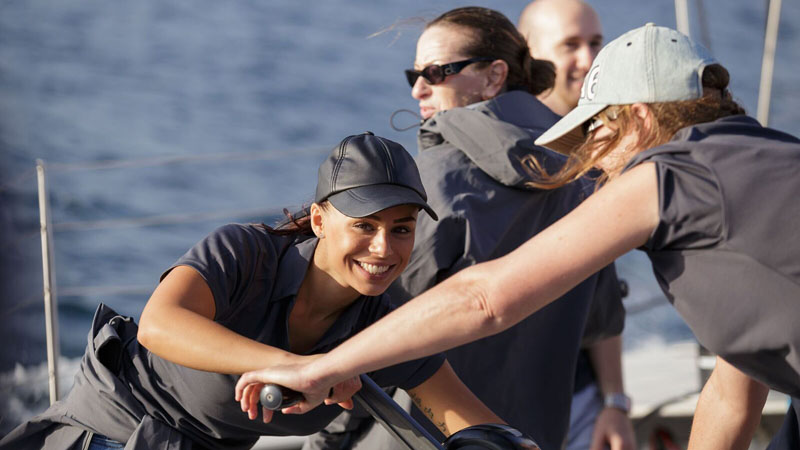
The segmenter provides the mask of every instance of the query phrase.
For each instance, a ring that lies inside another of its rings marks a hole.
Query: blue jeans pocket
[[[119,449],[124,449],[124,444],[114,440],[102,435],[94,434],[91,440],[89,445],[88,450],[98,450]]]

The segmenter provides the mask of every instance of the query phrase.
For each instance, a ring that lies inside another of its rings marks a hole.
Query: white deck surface
[[[636,418],[645,416],[661,405],[661,416],[693,416],[700,389],[700,376],[698,368],[698,349],[695,341],[684,341],[667,345],[647,345],[644,349],[625,352],[623,358],[623,373],[626,389],[633,400],[632,417]],[[789,401],[788,396],[772,391],[769,396],[764,409],[764,414],[784,414],[788,407]]]
[[[253,450],[291,450],[300,449],[306,437],[297,437],[293,436],[285,437],[275,437],[263,436],[256,444],[253,448]]]

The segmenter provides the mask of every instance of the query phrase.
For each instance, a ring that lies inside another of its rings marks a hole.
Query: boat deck
[[[625,352],[623,359],[623,372],[626,388],[633,399],[632,416],[639,446],[646,446],[655,431],[662,430],[669,434],[678,447],[685,448],[687,443],[692,419],[697,403],[701,386],[701,375],[698,366],[708,363],[710,357],[701,354],[695,341],[686,341],[662,346],[648,346],[640,350]],[[762,420],[751,445],[752,449],[764,449],[782,423],[790,401],[789,397],[771,390],[762,414]]]

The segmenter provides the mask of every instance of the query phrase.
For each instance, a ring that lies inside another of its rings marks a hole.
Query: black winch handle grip
[[[300,393],[291,389],[273,384],[267,384],[261,389],[260,396],[260,402],[263,407],[270,410],[279,410],[283,408],[291,406],[303,400],[304,396]]]

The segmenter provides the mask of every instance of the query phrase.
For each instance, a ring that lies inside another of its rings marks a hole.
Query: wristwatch
[[[604,399],[604,406],[607,408],[614,408],[622,411],[627,414],[631,411],[631,399],[625,394],[621,392],[615,392],[611,393],[605,394]]]

